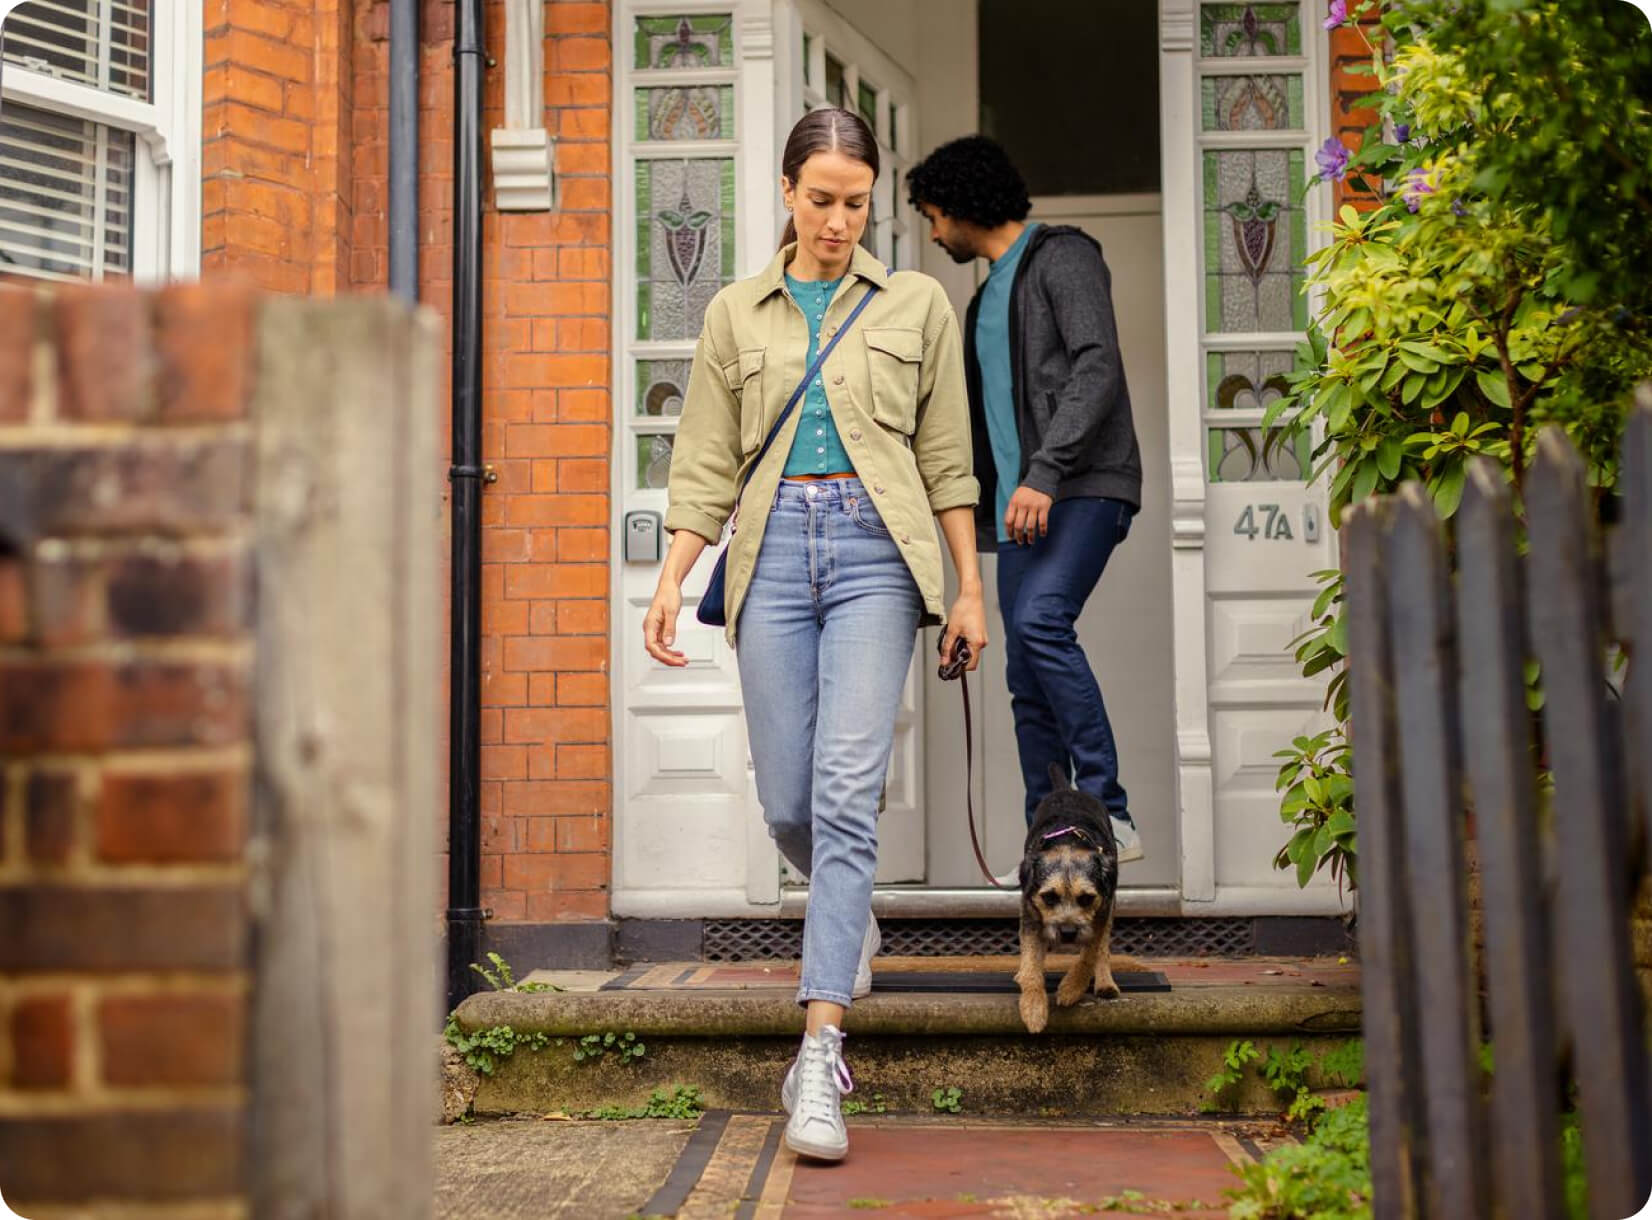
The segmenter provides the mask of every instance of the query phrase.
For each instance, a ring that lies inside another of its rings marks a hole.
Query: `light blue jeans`
[[[847,1006],[868,921],[876,863],[878,802],[889,762],[899,701],[912,656],[923,603],[915,581],[859,480],[781,481],[772,506],[754,575],[741,610],[736,645],[756,785],[769,831],[787,862],[810,879],[798,1001],[823,1000]]]

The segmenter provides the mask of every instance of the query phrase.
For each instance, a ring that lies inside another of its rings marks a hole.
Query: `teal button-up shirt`
[[[982,392],[989,442],[996,474],[996,528],[999,542],[1009,541],[1004,519],[1010,498],[1020,483],[1021,446],[1016,418],[1009,337],[1009,315],[1014,277],[1029,239],[1038,224],[1028,223],[1020,236],[999,259],[991,263],[989,274],[981,293],[975,339],[982,380]]]
[[[853,472],[854,467],[840,439],[823,385],[823,374],[817,374],[808,386],[803,400],[797,409],[801,416],[793,444],[782,472],[785,477]],[[842,280],[822,281],[799,280],[787,274],[785,278],[788,290],[803,312],[808,324],[809,340],[805,369],[812,365],[819,352],[819,337],[823,317]]]

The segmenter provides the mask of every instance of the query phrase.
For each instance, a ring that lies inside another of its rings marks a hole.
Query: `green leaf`
[[[1313,878],[1318,866],[1318,860],[1316,856],[1305,852],[1296,862],[1297,866],[1297,880],[1300,888],[1305,888]]]
[[[1448,519],[1454,515],[1461,501],[1466,475],[1465,467],[1459,463],[1443,473],[1432,485],[1431,491],[1437,511],[1443,519]]]
[[[1333,624],[1327,636],[1327,644],[1340,658],[1348,655],[1348,619],[1346,615],[1339,615]]]
[[[1500,371],[1496,372],[1482,369],[1476,371],[1476,381],[1481,392],[1490,403],[1504,410],[1511,410],[1511,405],[1507,381]]]
[[[1403,442],[1397,437],[1389,436],[1382,439],[1378,452],[1378,469],[1385,480],[1392,481],[1398,476],[1402,463],[1404,451]]]
[[[1353,480],[1350,496],[1350,503],[1356,503],[1363,500],[1373,492],[1380,474],[1380,469],[1378,460],[1367,459],[1358,463],[1357,472]]]

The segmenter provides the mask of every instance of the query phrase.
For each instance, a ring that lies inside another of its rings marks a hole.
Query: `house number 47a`
[[[1288,516],[1275,504],[1245,505],[1233,528],[1234,533],[1253,541],[1259,537],[1265,540],[1293,540],[1294,536]]]

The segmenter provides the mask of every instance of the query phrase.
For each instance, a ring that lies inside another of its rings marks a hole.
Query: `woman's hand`
[[[663,664],[674,667],[684,667],[689,663],[684,653],[671,648],[675,641],[676,626],[682,603],[681,586],[667,575],[663,573],[654,597],[645,616],[643,630],[645,647],[650,656]]]
[[[988,644],[985,607],[981,589],[961,591],[952,605],[942,643],[941,655],[946,659],[952,656],[955,640],[961,637],[969,644],[971,656],[965,672],[973,671],[978,667],[983,651]]]

